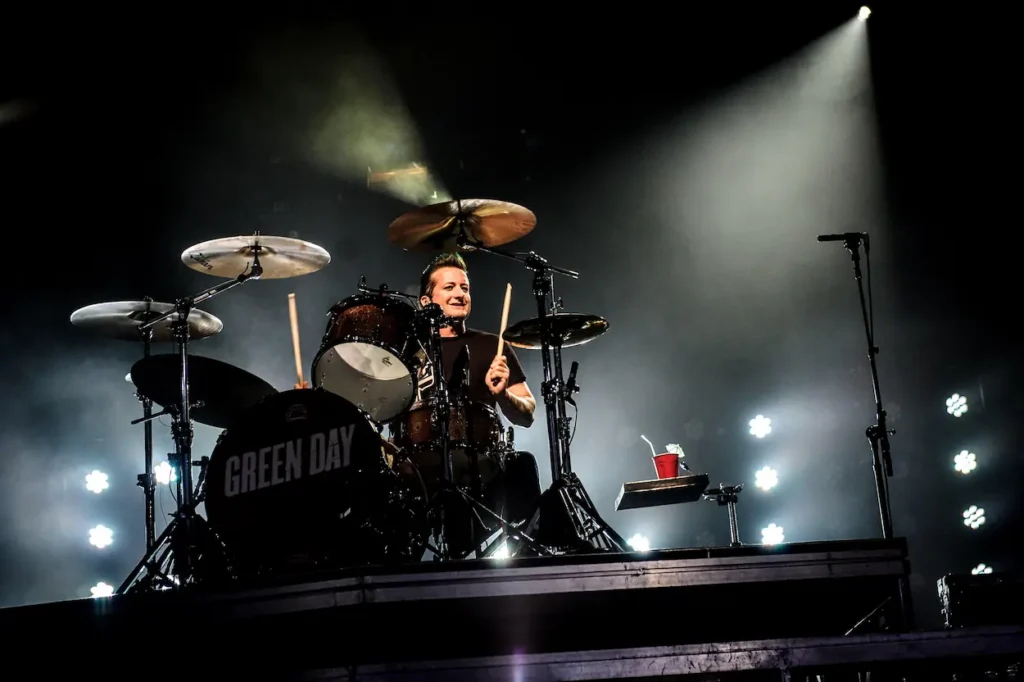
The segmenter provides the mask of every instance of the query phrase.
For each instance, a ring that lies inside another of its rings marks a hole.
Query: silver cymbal
[[[70,320],[73,325],[100,335],[122,340],[137,341],[143,340],[138,328],[148,321],[174,310],[175,305],[161,302],[129,301],[120,301],[95,304],[81,308],[72,313]],[[223,329],[223,322],[212,314],[193,308],[188,317],[189,334],[191,340],[197,340],[217,334]],[[152,326],[152,341],[160,343],[174,341],[172,324],[177,320],[177,315],[173,315]]]
[[[189,247],[181,255],[182,262],[190,268],[208,275],[225,278],[235,278],[249,271],[258,249],[259,260],[263,270],[261,279],[279,279],[295,277],[315,272],[329,264],[331,260],[329,253],[319,246],[299,239],[260,235],[249,235],[211,240]]]

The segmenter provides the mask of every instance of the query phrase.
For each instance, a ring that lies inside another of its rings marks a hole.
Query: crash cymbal
[[[186,249],[181,256],[182,262],[187,266],[202,273],[225,278],[235,278],[250,271],[258,245],[260,265],[264,268],[260,279],[280,279],[300,276],[318,271],[330,263],[331,257],[327,251],[312,243],[292,238],[258,235],[217,239],[201,243]]]
[[[516,204],[488,199],[468,199],[434,204],[416,209],[397,218],[389,227],[388,240],[409,251],[472,251],[472,245],[495,247],[511,242],[528,234],[536,226],[536,218],[532,211]],[[462,247],[456,246],[456,238],[463,235],[470,246]]]
[[[139,330],[142,324],[174,309],[175,305],[160,302],[130,301],[98,303],[72,312],[70,320],[73,325],[101,335],[123,340],[136,341],[142,340]],[[188,323],[190,340],[202,339],[219,333],[223,328],[223,322],[216,317],[199,309],[193,309],[188,316]],[[170,342],[174,340],[172,325],[179,318],[176,314],[155,324],[152,328],[152,342]]]
[[[204,357],[190,355],[188,365],[191,402],[203,401],[204,405],[191,411],[191,418],[197,422],[219,428],[227,428],[236,417],[265,397],[279,393],[270,384],[250,373],[227,363]],[[161,354],[144,358],[133,365],[130,376],[139,393],[151,399],[165,409],[180,403],[180,360],[177,354]]]
[[[563,348],[585,344],[606,332],[608,328],[608,322],[599,316],[575,313],[558,313],[547,318],[555,337],[561,339]],[[542,349],[542,319],[532,318],[517,323],[507,328],[503,336],[507,344],[524,349]]]

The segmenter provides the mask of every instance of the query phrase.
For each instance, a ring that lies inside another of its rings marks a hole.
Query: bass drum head
[[[323,350],[317,357],[313,366],[313,377],[316,385],[347,400],[378,422],[388,422],[406,411],[415,398],[415,376],[398,356],[386,349],[369,343],[356,341],[336,344]]]
[[[375,541],[387,516],[410,511],[397,477],[386,467],[378,434],[360,411],[345,399],[322,390],[290,390],[267,398],[237,419],[220,439],[211,457],[207,473],[205,506],[210,526],[224,543],[238,572],[283,572],[365,563],[386,563],[390,555],[402,554],[402,543],[391,538]],[[400,530],[392,525],[388,532]]]

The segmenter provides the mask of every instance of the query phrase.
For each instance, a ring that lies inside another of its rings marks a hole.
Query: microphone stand
[[[851,257],[865,331],[875,406],[876,421],[864,430],[872,452],[872,467],[883,539],[893,539],[893,530],[888,481],[893,475],[893,470],[889,437],[896,432],[887,427],[887,413],[883,407],[876,358],[880,350],[875,342],[873,312],[870,278],[870,239],[868,233],[846,233],[834,237],[840,237]],[[901,578],[899,585],[900,608],[904,627],[912,627],[913,620],[909,587],[906,580]],[[863,243],[868,272],[868,293],[866,298],[864,291],[860,252],[860,244]],[[819,237],[819,241],[839,241],[835,239]]]
[[[869,271],[869,295],[865,297],[861,267],[860,245],[863,240],[865,253],[869,259],[870,246],[868,235],[857,233],[844,234],[844,245],[851,256],[865,331],[875,405],[876,422],[868,427],[865,432],[872,452],[873,471],[883,539],[891,539],[893,535],[891,511],[887,479],[893,475],[889,436],[896,432],[887,428],[886,419],[887,414],[883,407],[878,375],[876,359],[879,351],[874,339],[873,306],[870,300],[870,261],[868,265]]]

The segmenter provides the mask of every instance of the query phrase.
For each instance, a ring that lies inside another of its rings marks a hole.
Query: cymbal
[[[488,199],[468,199],[446,202],[425,206],[403,214],[389,226],[388,240],[409,251],[473,251],[473,245],[487,247],[497,247],[527,235],[536,226],[536,217],[532,211],[516,204]],[[455,245],[458,236],[464,236],[469,245],[461,247]]]
[[[169,303],[137,301],[122,301],[95,304],[81,308],[72,313],[70,320],[73,325],[101,335],[123,340],[142,341],[139,329],[144,323],[173,310],[175,306]],[[188,316],[188,324],[190,340],[202,339],[219,333],[223,328],[223,322],[213,315],[198,309],[192,309]],[[152,341],[160,343],[174,341],[174,336],[172,325],[178,319],[178,315],[173,315],[152,326]]]
[[[191,402],[203,401],[204,405],[192,410],[190,416],[197,422],[219,428],[228,428],[235,418],[264,398],[279,393],[270,384],[250,373],[232,365],[206,357],[190,355],[188,365]],[[132,366],[130,376],[139,393],[151,399],[165,409],[180,403],[180,357],[176,354],[160,354],[141,359]]]
[[[330,263],[330,254],[322,248],[312,243],[292,238],[258,235],[216,239],[195,245],[182,252],[181,260],[187,266],[202,273],[225,278],[235,278],[249,271],[256,253],[256,246],[259,246],[259,260],[263,270],[261,279],[280,279],[300,276],[318,271]]]
[[[576,313],[558,313],[547,318],[556,338],[562,338],[562,348],[581,345],[589,342],[608,331],[608,322],[599,316]],[[517,323],[508,327],[503,335],[507,344],[524,349],[542,349],[542,318],[531,318]]]

